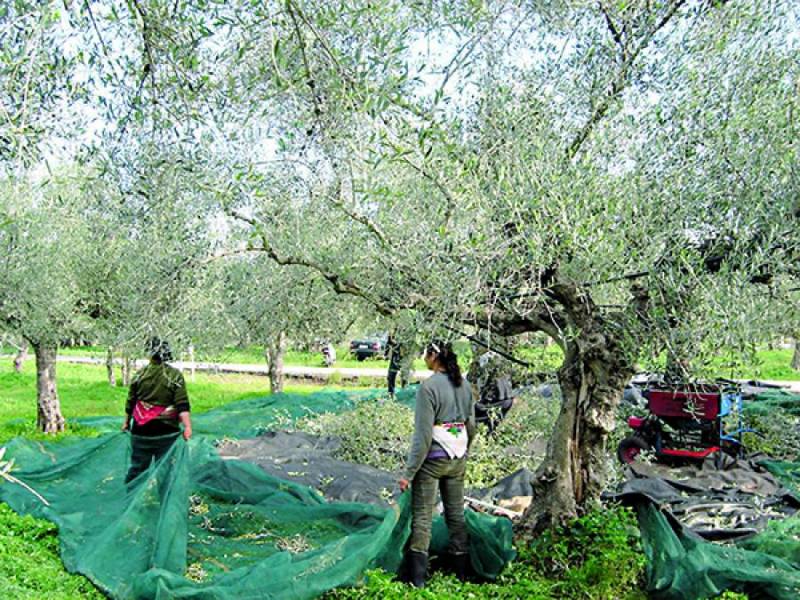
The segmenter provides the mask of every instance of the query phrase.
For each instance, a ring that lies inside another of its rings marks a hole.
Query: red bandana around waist
[[[167,406],[155,405],[140,401],[136,401],[133,412],[133,417],[137,425],[142,426],[159,417],[172,419],[176,418],[175,410],[175,406]]]

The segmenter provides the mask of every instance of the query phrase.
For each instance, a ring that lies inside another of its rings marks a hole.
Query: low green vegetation
[[[538,600],[580,599],[593,600],[644,600],[647,596],[641,591],[645,564],[645,558],[640,545],[634,516],[629,509],[618,507],[607,507],[574,520],[553,532],[549,532],[530,542],[520,541],[518,545],[518,557],[500,576],[496,582],[479,584],[471,583],[463,584],[450,575],[435,573],[423,591],[415,590],[398,581],[394,576],[381,571],[369,572],[362,586],[335,590],[325,598],[340,600],[424,598],[434,600],[461,598],[488,599],[509,599],[528,598]]]
[[[38,600],[45,598],[56,600],[72,600],[76,598],[99,599],[104,597],[84,576],[70,574],[65,570],[58,553],[57,528],[51,523],[28,516],[21,517],[14,512],[4,503],[0,503],[0,597],[8,599],[23,600]]]
[[[394,472],[401,471],[413,429],[414,414],[412,409],[398,402],[386,400],[381,402],[365,403],[351,411],[313,415],[297,421],[296,428],[309,433],[331,435],[341,438],[342,444],[337,454],[340,459]],[[490,487],[501,478],[521,468],[534,468],[541,458],[545,440],[549,434],[559,407],[558,399],[547,399],[534,394],[525,394],[511,410],[491,436],[485,430],[475,441],[470,451],[470,464],[467,475],[467,484],[477,487]]]

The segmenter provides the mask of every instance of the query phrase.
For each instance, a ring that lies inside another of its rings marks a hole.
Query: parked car
[[[354,355],[358,361],[362,361],[367,358],[374,357],[384,358],[386,354],[388,334],[375,334],[358,338],[350,342],[350,353]]]

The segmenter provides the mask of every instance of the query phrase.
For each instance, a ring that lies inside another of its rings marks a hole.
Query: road
[[[370,378],[381,379],[386,377],[388,371],[384,368],[333,368],[287,365],[283,367],[285,376],[298,379],[306,379],[316,381],[326,381],[333,377],[344,380],[356,380],[362,378]],[[169,363],[185,372],[191,372],[193,366],[196,371],[200,371],[216,373],[235,373],[268,376],[268,370],[265,365],[249,364],[174,361]],[[61,355],[57,360],[64,363],[105,365],[105,359],[88,357]],[[764,383],[779,385],[795,393],[800,393],[800,381],[758,380]],[[417,381],[427,379],[432,373],[427,370],[413,371],[412,379]],[[137,368],[143,367],[148,361],[142,359],[135,361]],[[13,359],[12,355],[1,357]],[[118,358],[114,363],[119,363]]]
[[[284,365],[284,375],[293,378],[323,381],[330,379],[337,372],[336,378],[351,380],[362,378],[385,378],[387,374],[387,368],[333,368]],[[169,363],[181,371],[189,372],[193,370],[217,373],[236,373],[268,376],[268,370],[265,365],[251,364],[174,361]],[[79,364],[105,365],[105,359],[88,357],[61,355],[56,359],[60,362]],[[428,378],[432,374],[429,370],[413,371],[412,380],[422,380]],[[136,368],[141,368],[147,364],[146,360],[135,360]],[[115,364],[119,364],[119,360],[115,360]]]

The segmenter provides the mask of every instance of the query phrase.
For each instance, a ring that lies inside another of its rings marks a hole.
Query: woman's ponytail
[[[463,377],[458,362],[458,358],[452,347],[451,343],[435,340],[428,345],[427,352],[431,353],[435,353],[439,362],[444,369],[447,376],[453,386],[458,387],[463,383]]]

